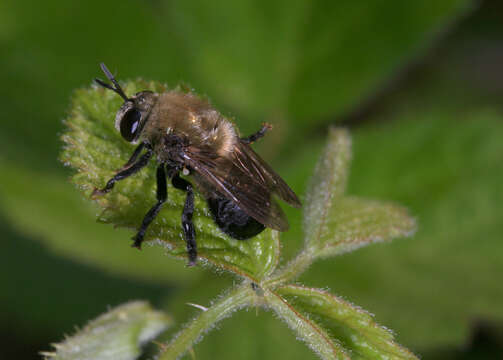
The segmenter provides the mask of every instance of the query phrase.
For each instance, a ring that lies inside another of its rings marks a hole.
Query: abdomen
[[[235,239],[240,240],[248,239],[255,236],[264,230],[265,226],[244,212],[239,206],[229,199],[216,197],[218,198],[208,198],[207,201],[215,222],[223,232]]]

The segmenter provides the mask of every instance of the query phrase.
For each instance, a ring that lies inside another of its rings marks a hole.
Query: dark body
[[[167,197],[166,178],[171,179],[173,186],[188,193],[182,216],[182,224],[189,256],[189,264],[194,264],[197,257],[195,234],[192,218],[194,207],[193,184],[180,176],[180,172],[185,175],[191,175],[197,188],[207,200],[215,222],[223,232],[236,239],[243,240],[255,236],[267,227],[284,232],[289,228],[286,217],[272,197],[273,193],[291,205],[299,207],[300,202],[295,194],[281,178],[251,149],[250,144],[264,135],[270,127],[266,125],[256,133],[247,138],[240,138],[234,125],[204,100],[191,93],[172,91],[159,94],[148,91],[144,91],[128,98],[103,64],[103,70],[115,87],[98,80],[99,84],[116,92],[126,100],[116,114],[116,127],[127,141],[140,144],[125,166],[102,189],[93,191],[93,196],[99,196],[111,190],[115,182],[135,173],[148,164],[149,160],[154,156],[159,164],[157,171],[157,202],[146,215],[132,245],[140,248],[147,227],[156,216]]]

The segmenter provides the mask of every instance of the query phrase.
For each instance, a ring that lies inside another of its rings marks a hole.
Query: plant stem
[[[202,312],[177,334],[171,342],[167,346],[164,352],[160,355],[159,360],[174,360],[178,358],[191,348],[204,333],[212,329],[216,323],[228,316],[233,312],[249,304],[254,295],[254,293],[248,282],[244,284],[221,298],[214,304],[205,311]]]

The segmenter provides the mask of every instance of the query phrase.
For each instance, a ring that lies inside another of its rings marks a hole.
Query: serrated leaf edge
[[[395,333],[386,327],[379,324],[375,321],[375,316],[371,313],[357,305],[354,304],[329,292],[329,291],[317,288],[308,287],[296,284],[287,284],[287,285],[278,286],[277,290],[285,289],[290,288],[303,290],[308,291],[315,292],[334,300],[339,303],[341,303],[351,308],[356,312],[368,317],[372,320],[371,325],[372,327],[382,331],[390,336],[390,339],[384,339],[389,345],[394,346],[407,353],[412,358],[418,358],[409,350],[395,341],[394,337]],[[361,330],[347,325],[348,327],[357,332],[364,334]]]
[[[278,317],[284,320],[291,329],[297,332],[304,342],[318,355],[323,359],[338,359],[342,357],[344,359],[351,359],[342,346],[336,340],[332,339],[326,331],[317,324],[313,322],[298,311],[280,295],[274,291],[266,291],[270,295],[266,297],[268,305],[274,310]],[[292,313],[301,321],[311,328],[326,345],[329,350],[323,354],[313,343],[308,341],[309,337],[299,332],[299,325],[295,328],[293,323],[289,322],[289,319],[283,315],[282,306],[286,307]],[[327,354],[329,352],[333,355],[328,358]],[[271,300],[271,296],[278,301]]]

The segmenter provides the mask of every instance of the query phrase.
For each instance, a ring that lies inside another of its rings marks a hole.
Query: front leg
[[[150,224],[155,218],[159,212],[163,204],[167,199],[167,186],[165,170],[164,171],[165,166],[164,164],[160,164],[157,169],[157,202],[148,212],[145,216],[143,220],[142,224],[137,234],[132,238],[135,242],[131,245],[141,250],[141,245],[144,239],[145,232]]]
[[[148,149],[146,153],[134,164],[116,173],[116,175],[109,180],[104,188],[100,189],[95,188],[91,196],[93,199],[103,195],[109,192],[114,186],[115,182],[126,178],[136,173],[140,170],[147,165],[152,156],[152,150]]]
[[[139,144],[139,145],[134,151],[130,158],[122,167],[119,171],[125,170],[125,169],[130,167],[137,159],[141,152],[145,146],[146,145],[145,142],[143,142]]]
[[[194,209],[194,197],[193,188],[190,182],[180,177],[177,172],[172,179],[172,183],[174,187],[178,189],[183,190],[187,193],[186,199],[184,207],[182,214],[182,226],[186,243],[189,260],[188,266],[192,266],[195,265],[197,258],[197,246],[195,236],[195,229],[192,220]]]

